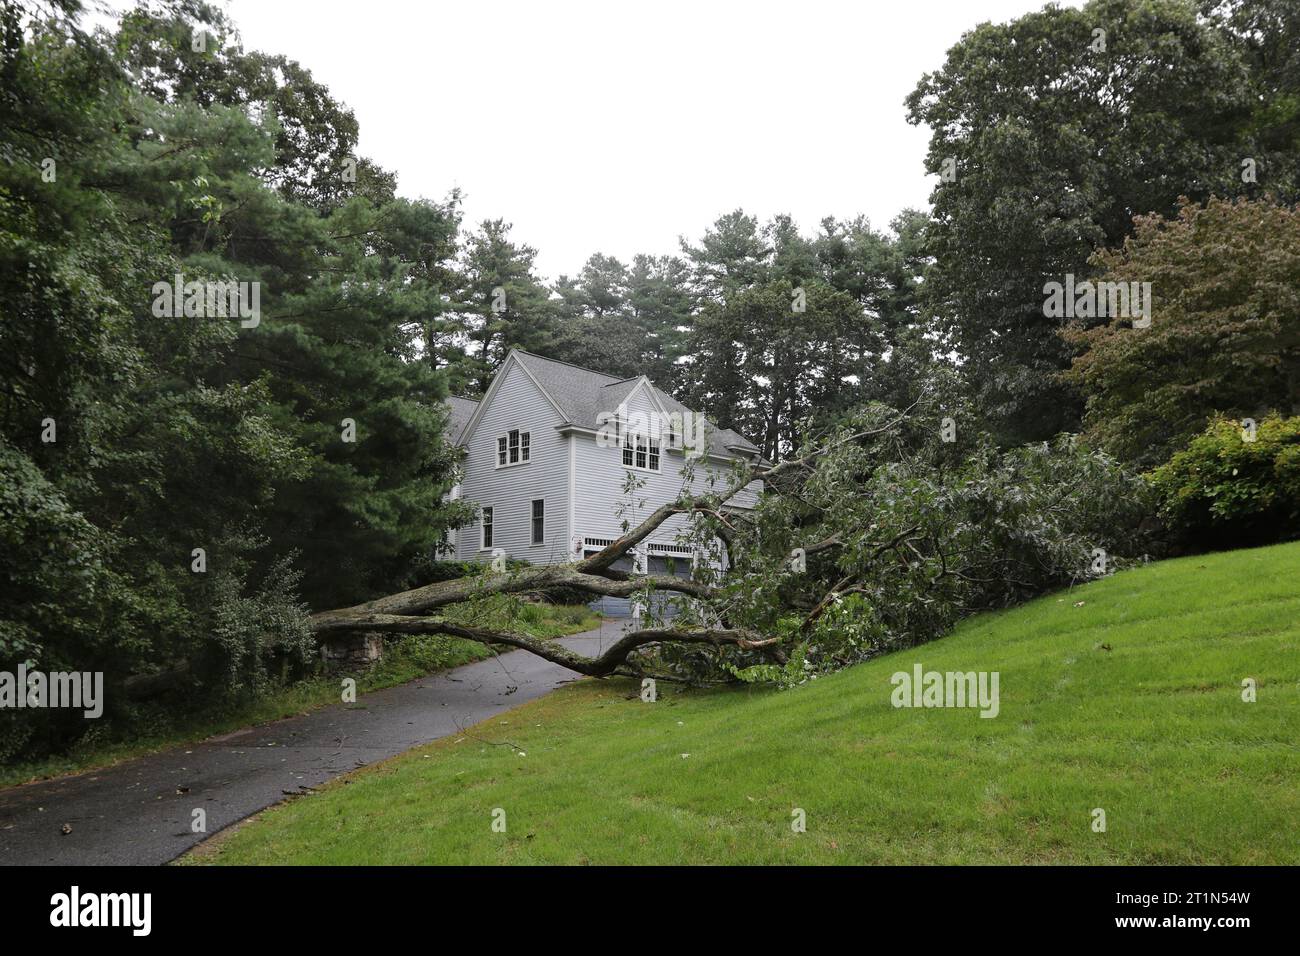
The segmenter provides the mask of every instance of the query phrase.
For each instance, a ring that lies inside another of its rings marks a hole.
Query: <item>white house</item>
[[[737,460],[756,460],[760,450],[732,430],[715,429],[642,376],[622,379],[517,350],[508,355],[481,401],[450,398],[450,435],[465,451],[460,483],[451,494],[472,501],[481,511],[477,524],[455,531],[452,542],[456,560],[489,560],[498,549],[511,558],[535,564],[563,563],[602,549],[621,533],[624,519],[633,528],[661,504],[678,498],[684,483],[683,468],[692,460],[692,492],[706,492],[712,474],[721,490]],[[643,543],[631,571],[689,573],[693,549],[677,540],[688,516],[673,516]],[[761,484],[755,481],[730,500],[731,508],[752,508]],[[632,496],[624,490],[629,472],[645,482]]]

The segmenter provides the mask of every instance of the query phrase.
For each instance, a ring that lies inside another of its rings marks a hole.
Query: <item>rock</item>
[[[323,639],[320,648],[320,653],[323,660],[330,664],[347,668],[368,667],[381,658],[383,651],[383,634],[372,632],[329,635]]]

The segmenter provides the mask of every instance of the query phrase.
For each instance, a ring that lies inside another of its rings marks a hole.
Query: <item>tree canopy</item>
[[[528,649],[587,674],[795,684],[880,652],[934,638],[959,618],[1135,561],[1168,545],[1155,514],[1210,533],[1177,546],[1231,545],[1222,514],[1249,514],[1254,534],[1293,533],[1295,422],[1300,384],[1300,51],[1290,0],[1099,0],[973,28],[907,98],[907,118],[931,129],[926,169],[940,178],[929,211],[903,210],[885,229],[856,214],[826,217],[807,234],[790,216],[728,211],[671,254],[594,252],[573,275],[540,276],[536,250],[504,217],[467,225],[458,191],[433,199],[401,196],[396,175],[357,153],[359,119],[295,60],[243,48],[225,14],[197,0],[145,3],[92,35],[75,0],[31,6],[0,0],[0,581],[0,665],[105,672],[114,721],[148,723],[131,688],[170,674],[176,703],[211,708],[316,671],[315,642],[335,632],[430,633]],[[446,567],[446,534],[474,520],[476,503],[451,498],[460,452],[447,440],[447,396],[480,397],[511,348],[655,383],[762,450],[704,494],[680,493],[597,554],[553,567]],[[597,660],[445,611],[481,595],[674,597],[676,618],[641,621]],[[1151,324],[1095,313],[1073,322],[1045,307],[1046,285],[1067,279],[1152,286]],[[675,515],[692,517],[682,543],[726,552],[726,571],[702,561],[689,577],[621,571],[628,553]],[[0,757],[64,747],[86,731],[64,713],[0,714]],[[1261,422],[1262,446],[1235,448],[1236,421]],[[732,496],[755,479],[766,488],[754,510],[734,508]]]
[[[1100,251],[1093,260],[1104,270],[1100,282],[1150,281],[1157,304],[1146,329],[1121,320],[1066,327],[1065,339],[1080,349],[1067,376],[1087,398],[1084,432],[1099,445],[1126,460],[1147,466],[1163,463],[1216,415],[1261,419],[1270,412],[1300,413],[1300,216],[1295,209],[1264,201],[1211,199],[1204,207],[1185,202],[1175,220],[1153,215],[1137,218],[1135,234],[1117,249]]]
[[[1260,197],[1267,191],[1292,202],[1300,188],[1300,153],[1294,149],[1298,101],[1292,52],[1283,52],[1285,32],[1295,26],[1276,3],[1222,3],[1217,19],[1199,15],[1194,5],[1182,0],[1092,0],[1081,9],[1047,7],[1004,24],[981,23],[950,50],[943,68],[925,75],[907,100],[909,120],[932,131],[925,169],[941,178],[934,190],[927,246],[935,261],[926,284],[927,298],[960,356],[979,403],[1006,441],[1040,439],[1077,427],[1082,409],[1077,394],[1056,374],[1069,364],[1069,351],[1057,334],[1060,322],[1043,314],[1043,284],[1070,274],[1086,280],[1093,250],[1118,246],[1133,231],[1134,216],[1174,214],[1180,195],[1201,203],[1210,197]]]

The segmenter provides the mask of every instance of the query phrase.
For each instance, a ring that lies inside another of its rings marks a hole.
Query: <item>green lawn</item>
[[[457,736],[413,751],[271,810],[201,849],[192,859],[233,864],[599,863],[1300,863],[1300,548],[1297,544],[1154,563],[1005,612],[972,618],[942,641],[875,660],[794,690],[662,691],[657,704],[635,699],[630,681],[582,681]],[[975,710],[892,708],[890,676],[919,662],[928,670],[1000,672],[1000,714],[983,720]],[[1242,702],[1242,679],[1257,681],[1258,701]],[[807,832],[792,832],[793,809],[806,811]],[[1093,808],[1106,811],[1106,832],[1092,832]],[[507,832],[492,832],[495,808],[505,810]]]
[[[191,714],[174,714],[175,701],[160,700],[154,707],[158,721],[153,730],[130,728],[115,732],[111,726],[98,726],[93,733],[66,753],[0,767],[0,787],[101,768],[133,758],[242,728],[308,712],[340,701],[340,678],[346,673],[356,678],[358,693],[381,689],[488,657],[495,651],[480,643],[437,635],[412,635],[387,644],[381,660],[362,671],[326,674],[280,686],[258,697],[231,702],[218,710],[205,709]],[[469,623],[518,630],[540,638],[553,638],[599,627],[599,617],[586,606],[531,605],[494,598],[461,605],[447,615]]]

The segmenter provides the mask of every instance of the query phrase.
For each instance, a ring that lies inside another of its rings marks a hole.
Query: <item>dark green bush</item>
[[[1152,481],[1159,496],[1162,516],[1182,545],[1204,550],[1254,546],[1294,539],[1300,535],[1300,416],[1286,418],[1273,414],[1258,422],[1253,434],[1241,421],[1218,417],[1182,451],[1152,473]]]

